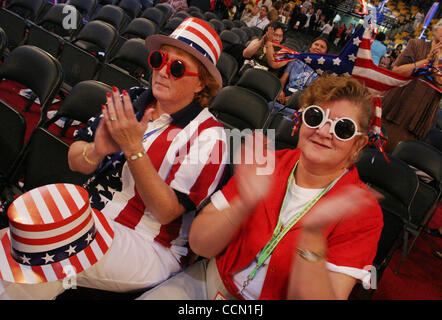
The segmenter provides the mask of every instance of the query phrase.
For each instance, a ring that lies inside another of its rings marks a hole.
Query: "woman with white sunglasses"
[[[238,166],[235,174],[223,188],[211,197],[211,203],[206,206],[192,223],[189,242],[193,251],[206,258],[140,297],[149,299],[347,299],[357,281],[370,284],[370,267],[375,256],[383,222],[382,213],[375,196],[359,178],[357,170],[353,164],[359,152],[368,142],[367,134],[373,117],[373,106],[368,91],[362,83],[351,77],[324,76],[317,79],[304,91],[300,99],[302,114],[297,119],[301,120],[298,149],[292,150],[281,150],[274,154],[274,171],[270,174],[259,174],[258,170],[269,163],[242,164]],[[267,159],[272,159],[268,150]]]

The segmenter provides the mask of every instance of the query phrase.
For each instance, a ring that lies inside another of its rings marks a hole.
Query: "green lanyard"
[[[267,259],[273,252],[277,245],[291,228],[318,202],[320,198],[328,192],[340,178],[341,176],[337,178],[333,181],[324,189],[316,196],[311,200],[297,213],[286,227],[283,226],[281,222],[281,214],[285,206],[286,201],[288,193],[294,178],[294,173],[298,164],[298,160],[295,165],[290,174],[283,202],[278,219],[278,222],[275,228],[271,239],[268,241],[259,254],[257,263],[255,267],[244,282],[242,288],[240,291],[240,294],[248,284],[255,276],[257,271],[264,263]]]

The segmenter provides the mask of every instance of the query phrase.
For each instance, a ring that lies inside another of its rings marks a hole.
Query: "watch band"
[[[316,253],[309,250],[300,248],[298,246],[297,250],[297,254],[302,258],[310,262],[315,262],[325,258],[325,254],[323,253]]]
[[[139,152],[137,153],[126,157],[127,160],[129,160],[133,161],[143,157],[144,155],[144,153],[143,152]]]

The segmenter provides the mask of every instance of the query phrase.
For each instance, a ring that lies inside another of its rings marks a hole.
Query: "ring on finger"
[[[116,116],[112,116],[111,115],[110,120],[113,121],[117,120],[117,117]]]

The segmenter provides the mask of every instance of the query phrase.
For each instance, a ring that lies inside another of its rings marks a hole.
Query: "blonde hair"
[[[349,76],[340,76],[324,75],[312,82],[303,92],[299,99],[300,108],[303,109],[311,105],[321,105],[325,103],[342,100],[346,100],[354,104],[355,106],[360,108],[359,119],[360,131],[367,133],[371,124],[374,113],[374,107],[371,99],[372,96],[366,87],[361,81]]]

